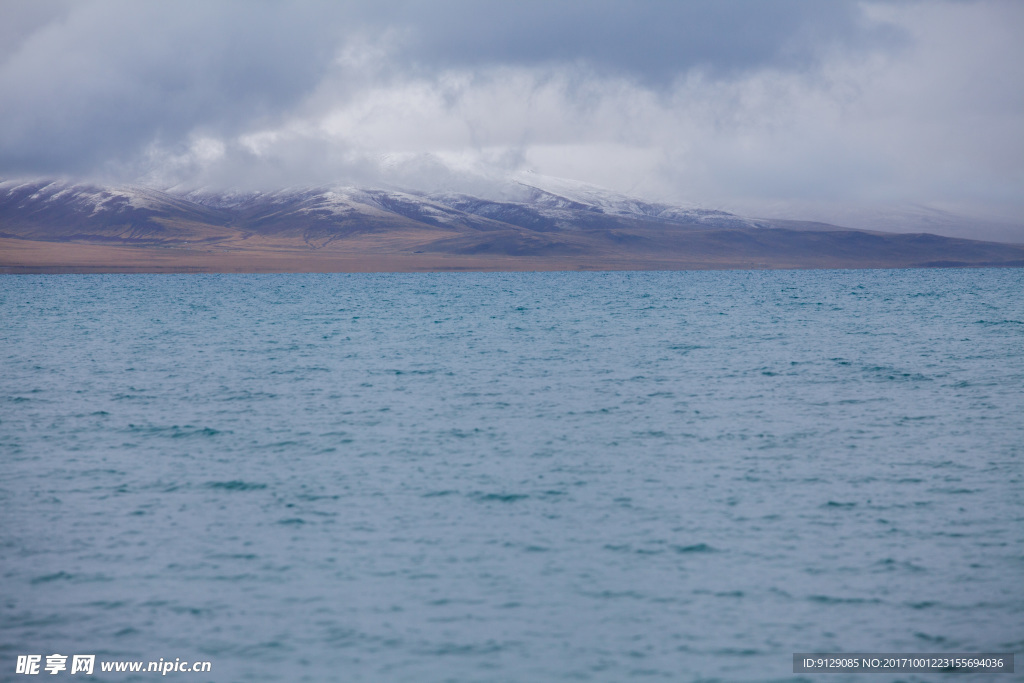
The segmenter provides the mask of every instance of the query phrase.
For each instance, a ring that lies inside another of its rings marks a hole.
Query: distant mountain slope
[[[720,211],[650,202],[567,180],[527,176],[516,179],[505,196],[485,198],[462,194],[345,187],[293,188],[267,192],[193,190],[179,193],[138,187],[104,187],[50,179],[0,181],[0,268],[44,267],[48,252],[44,246],[28,247],[19,241],[44,244],[97,245],[159,249],[162,260],[191,257],[178,252],[206,250],[226,263],[258,252],[262,263],[272,263],[274,254],[289,254],[289,269],[301,269],[301,254],[320,251],[317,269],[331,269],[331,258],[400,256],[411,264],[432,254],[485,269],[489,262],[512,268],[534,263],[554,267],[883,267],[954,265],[1024,265],[1024,247],[918,234],[895,234],[851,230],[822,223],[751,219]],[[109,267],[114,270],[143,252],[119,251]],[[37,254],[17,265],[1,251]],[[74,262],[75,249],[60,249],[60,263]],[[203,268],[218,269],[216,258]]]
[[[187,239],[193,235],[192,225],[207,227],[223,225],[232,220],[229,213],[156,190],[141,188],[107,188],[56,180],[39,180],[27,182],[9,181],[0,182],[0,233],[29,239],[50,240],[110,240],[134,243]]]

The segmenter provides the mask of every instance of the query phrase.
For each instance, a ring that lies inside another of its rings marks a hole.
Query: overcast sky
[[[920,205],[1024,224],[1024,1],[857,2],[844,0],[520,0],[513,2],[456,0],[347,2],[4,0],[0,3],[0,176],[52,175],[158,185],[260,187],[337,183],[394,183],[431,189],[524,171],[583,180],[622,191],[765,215],[789,211],[823,219],[856,208]]]

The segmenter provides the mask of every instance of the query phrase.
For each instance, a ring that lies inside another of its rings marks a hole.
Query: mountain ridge
[[[302,270],[302,253],[310,270],[350,269],[361,256],[384,269],[421,269],[417,263],[432,263],[422,269],[550,269],[754,267],[916,267],[942,265],[1024,265],[1024,247],[922,234],[900,234],[850,229],[823,223],[748,218],[723,211],[648,201],[569,180],[537,178],[513,180],[503,197],[486,197],[460,193],[325,185],[266,191],[192,189],[172,191],[132,186],[108,186],[57,179],[0,180],[0,270],[31,273],[32,268],[107,268],[112,271],[144,270],[158,248],[163,262],[175,251],[183,269],[202,252],[220,257],[199,259],[204,270],[246,270],[246,258],[260,271],[273,269],[274,254],[289,262],[286,270]],[[118,247],[101,266],[75,262],[75,244],[83,255],[87,246]]]

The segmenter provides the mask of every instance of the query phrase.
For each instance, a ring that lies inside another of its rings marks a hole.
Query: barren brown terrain
[[[0,273],[255,273],[499,271],[766,269],[805,268],[889,268],[912,267],[1024,266],[1024,248],[983,243],[967,255],[929,248],[920,253],[909,247],[901,253],[880,255],[837,249],[831,253],[806,247],[792,254],[778,249],[756,249],[760,242],[742,249],[713,243],[720,235],[711,234],[673,251],[651,253],[605,250],[576,254],[439,253],[417,250],[395,238],[390,245],[378,240],[355,239],[335,242],[320,249],[281,240],[250,240],[244,245],[214,243],[201,245],[131,246],[77,242],[51,242],[0,237]],[[801,232],[800,241],[822,242],[822,236]],[[912,238],[902,240],[912,248]]]

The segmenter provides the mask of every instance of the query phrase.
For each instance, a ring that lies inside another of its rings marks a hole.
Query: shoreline
[[[0,274],[101,274],[130,273],[175,274],[210,273],[367,273],[464,272],[533,272],[724,270],[769,270],[846,269],[1024,267],[1024,260],[991,261],[981,260],[890,258],[873,259],[811,254],[789,257],[752,255],[720,256],[713,258],[682,254],[667,254],[660,257],[618,256],[611,254],[545,255],[455,254],[313,249],[188,249],[175,247],[102,245],[84,242],[48,242],[0,237]]]

